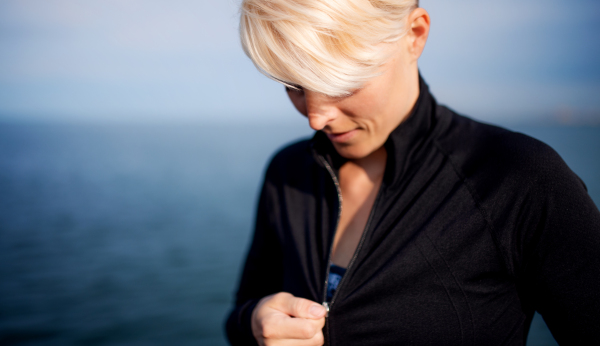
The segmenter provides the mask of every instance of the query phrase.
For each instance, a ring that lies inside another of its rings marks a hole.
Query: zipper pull
[[[323,302],[322,304],[323,306],[326,310],[326,316],[324,317],[328,317],[329,309],[330,311],[329,304],[328,302]]]

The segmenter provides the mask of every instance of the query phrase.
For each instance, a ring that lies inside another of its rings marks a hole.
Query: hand
[[[288,345],[309,346],[318,346],[323,345],[324,341],[322,330],[325,323],[325,319],[326,311],[324,307],[310,300],[295,297],[289,293],[281,292],[262,298],[252,312],[251,324],[253,334],[260,346]]]

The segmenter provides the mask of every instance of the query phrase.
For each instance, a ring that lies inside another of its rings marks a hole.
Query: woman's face
[[[308,118],[310,127],[316,130],[322,130],[328,137],[339,154],[348,159],[359,159],[364,158],[383,146],[389,135],[410,113],[419,95],[418,72],[416,65],[407,53],[402,40],[393,46],[397,51],[388,62],[382,68],[381,74],[370,81],[363,87],[347,97],[334,98],[308,90],[299,90],[287,89],[288,96],[298,111]]]

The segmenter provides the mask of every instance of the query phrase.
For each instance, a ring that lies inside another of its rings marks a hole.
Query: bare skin
[[[288,96],[298,111],[308,118],[311,128],[325,132],[339,154],[349,160],[339,169],[339,180],[343,200],[341,217],[334,240],[332,256],[333,263],[346,267],[355,253],[380,187],[385,169],[387,154],[383,145],[391,133],[410,113],[419,95],[419,85],[417,61],[423,50],[428,36],[430,23],[429,16],[424,9],[417,8],[406,18],[410,29],[407,35],[391,46],[395,53],[391,60],[383,66],[381,75],[372,80],[348,97],[334,98],[308,90],[288,90]],[[251,324],[254,335],[260,345],[323,345],[322,328],[325,322],[325,309],[317,303],[282,292],[262,299],[253,311]]]
[[[289,293],[282,292],[265,297],[261,299],[253,311],[251,325],[253,334],[259,345],[277,345],[312,346],[323,345],[324,341],[322,331],[325,321],[326,312],[323,306],[309,300],[295,297]]]
[[[339,169],[339,180],[343,201],[342,212],[334,240],[332,258],[332,262],[341,267],[347,267],[355,251],[363,233],[383,178],[387,155],[386,150],[382,147],[363,159],[350,160]]]

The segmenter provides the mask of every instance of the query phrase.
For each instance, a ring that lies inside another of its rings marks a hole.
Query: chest
[[[461,181],[446,174],[421,184],[415,183],[394,189],[383,189],[373,206],[371,223],[361,237],[352,266],[347,271],[331,306],[328,322],[328,337],[332,344],[411,344],[415,345],[432,344],[444,339],[444,344],[469,345],[503,343],[497,335],[504,335],[515,344],[521,343],[528,314],[522,308],[514,280],[507,272],[501,254],[484,219],[468,190]],[[286,281],[291,284],[283,288],[297,295],[319,301],[324,289],[325,270],[335,222],[336,201],[329,197],[332,191],[322,190],[324,198],[305,203],[306,210],[293,212],[321,217],[296,218],[296,223],[286,225],[284,234],[291,251],[285,251]]]
[[[332,247],[331,261],[336,264],[344,268],[348,266],[355,253],[363,233],[368,223],[375,200],[381,184],[381,177],[370,178],[367,174],[350,175],[350,173],[341,170],[339,178],[339,191],[342,197],[339,219],[337,225]]]

